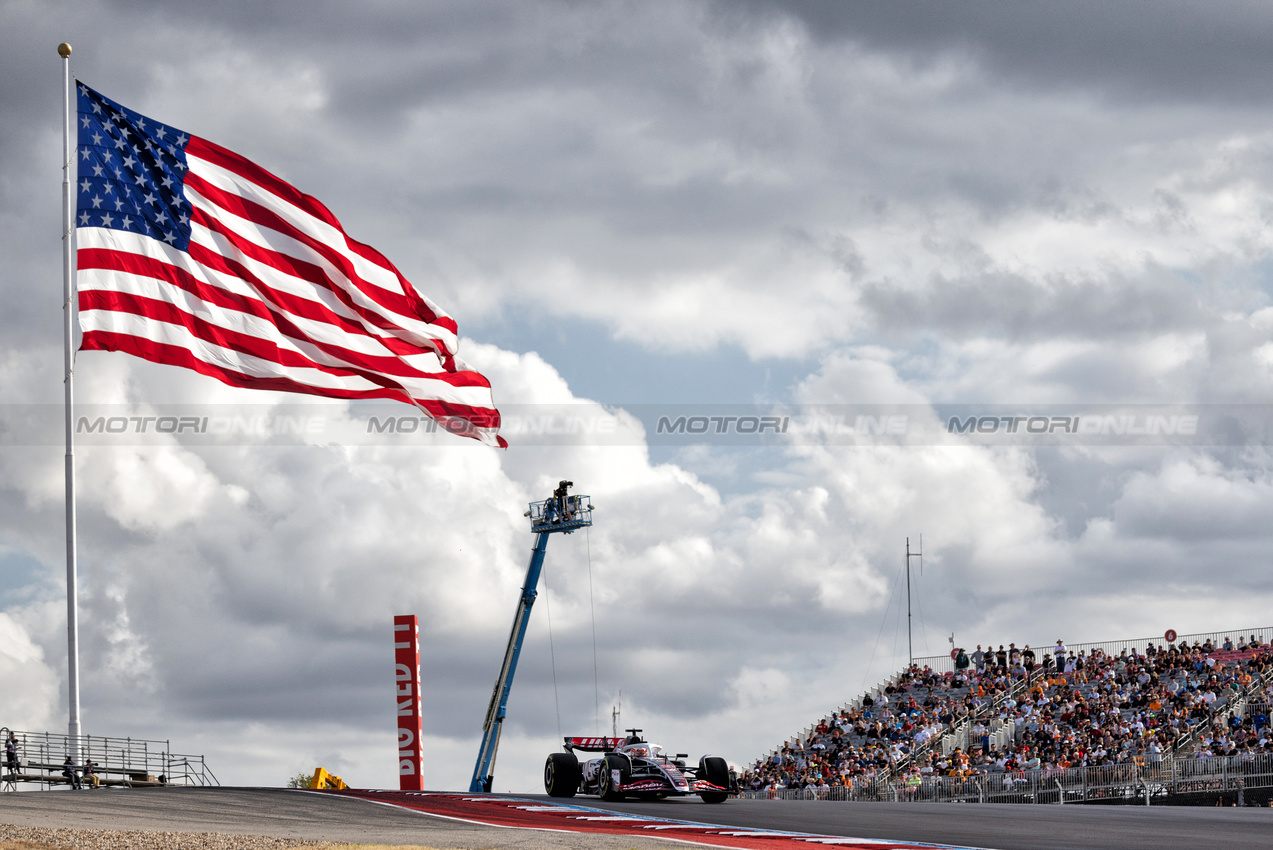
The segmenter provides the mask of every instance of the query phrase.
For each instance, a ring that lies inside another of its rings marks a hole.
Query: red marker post
[[[396,615],[394,619],[395,678],[398,724],[398,759],[401,790],[423,790],[422,767],[422,713],[420,697],[420,680],[418,618],[413,615]]]

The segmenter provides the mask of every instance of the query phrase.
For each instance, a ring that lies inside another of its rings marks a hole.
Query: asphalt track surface
[[[1176,848],[1273,848],[1273,809],[1239,808],[1018,805],[902,804],[732,800],[712,807],[692,798],[649,802],[606,803],[580,796],[569,803],[611,812],[718,824],[728,826],[1006,850],[1172,850]],[[310,840],[522,850],[533,848],[666,848],[677,845],[652,839],[555,833],[481,826],[451,821],[354,799],[276,789],[218,788],[172,788],[74,793],[59,791],[0,794],[0,822],[23,825],[95,829],[131,829],[266,835]],[[556,803],[545,796],[526,795],[517,799]]]

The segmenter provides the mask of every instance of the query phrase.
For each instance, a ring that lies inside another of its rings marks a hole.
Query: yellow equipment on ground
[[[325,768],[319,767],[315,771],[309,785],[311,790],[340,790],[348,787],[344,781],[338,776],[332,775]]]

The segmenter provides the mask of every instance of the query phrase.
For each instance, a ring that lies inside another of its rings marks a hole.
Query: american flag
[[[504,447],[489,381],[457,358],[457,325],[451,317],[417,291],[381,253],[349,237],[325,205],[232,151],[123,107],[80,82],[77,86],[78,119],[76,241],[78,302],[84,350],[122,351],[154,362],[182,366],[236,386],[350,399],[395,399],[413,404],[456,433]]]

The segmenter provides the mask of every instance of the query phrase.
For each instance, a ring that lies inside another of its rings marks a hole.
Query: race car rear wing
[[[579,750],[593,752],[606,752],[614,750],[624,743],[625,738],[602,737],[567,737],[563,738],[566,751]]]

